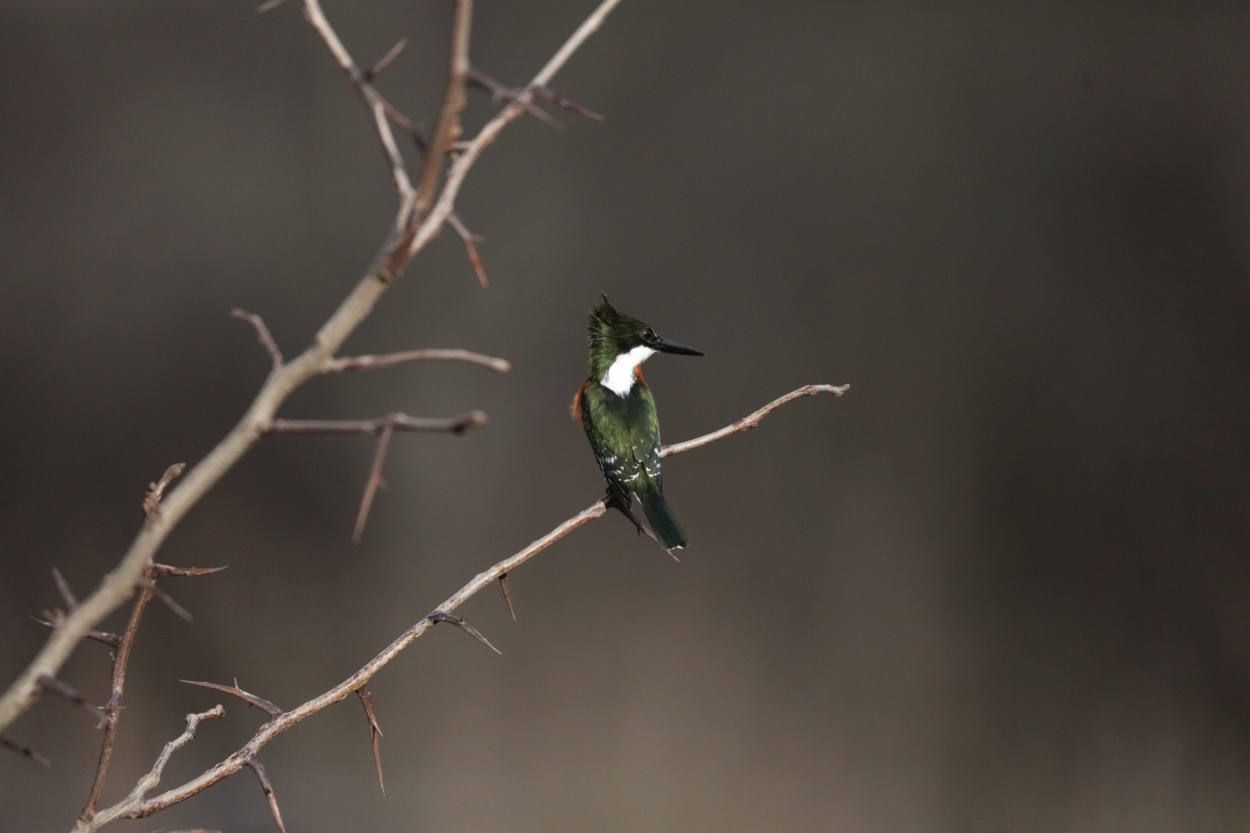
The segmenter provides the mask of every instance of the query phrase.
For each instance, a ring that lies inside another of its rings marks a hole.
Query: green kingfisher
[[[661,440],[654,398],[641,373],[641,363],[657,352],[701,356],[702,351],[659,337],[649,325],[616,311],[602,295],[591,310],[589,321],[589,376],[573,398],[571,412],[574,419],[581,422],[608,487],[604,505],[620,510],[642,533],[644,529],[630,508],[635,495],[641,503],[655,538],[669,551],[687,546],[687,536],[663,497],[661,470]]]

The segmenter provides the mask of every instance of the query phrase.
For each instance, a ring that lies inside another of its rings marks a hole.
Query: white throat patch
[[[625,353],[619,355],[599,382],[621,397],[627,396],[635,383],[634,370],[656,351],[644,345],[640,345]]]

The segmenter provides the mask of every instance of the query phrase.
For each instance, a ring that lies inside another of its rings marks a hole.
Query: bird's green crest
[[[589,319],[588,336],[590,347],[590,374],[593,379],[602,378],[617,356],[642,343],[642,334],[650,329],[645,323],[617,311],[609,302],[606,295],[601,295],[592,308]]]

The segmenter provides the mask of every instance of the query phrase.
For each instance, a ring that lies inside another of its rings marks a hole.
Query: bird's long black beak
[[[684,344],[666,339],[661,338],[652,345],[653,349],[663,352],[682,355],[703,356],[704,352]]]

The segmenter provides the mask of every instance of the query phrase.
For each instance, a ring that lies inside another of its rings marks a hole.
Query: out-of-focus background
[[[224,701],[229,712],[177,755],[162,786],[175,784],[237,748],[261,720],[259,712],[178,679],[231,680],[288,708],[332,686],[475,574],[598,498],[602,481],[566,403],[585,375],[584,315],[598,293],[707,355],[648,363],[668,441],[712,431],[801,383],[852,383],[847,397],[796,401],[753,432],[669,461],[666,489],[693,542],[677,564],[612,515],[578,531],[511,577],[518,622],[489,591],[461,611],[504,652],[499,658],[452,629],[436,628],[375,679],[388,793],[378,793],[364,718],[353,700],[294,729],[262,754],[292,831],[1198,831],[1250,830],[1250,6],[1230,3],[645,3],[629,1],[558,77],[557,89],[608,117],[555,131],[530,119],[510,129],[474,170],[457,206],[481,242],[492,285],[484,292],[450,232],[414,265],[349,344],[348,354],[455,345],[509,358],[511,374],[435,363],[315,381],[292,397],[282,416],[336,418],[490,412],[481,432],[396,438],[364,542],[349,539],[375,445],[361,438],[281,437],[264,440],[181,525],[159,557],[170,564],[231,565],[222,575],[166,584],[196,621],[153,607],[137,641],[109,801],[126,792],[189,713]],[[6,686],[45,637],[30,616],[58,603],[52,566],[85,594],[131,541],[145,485],[174,461],[196,462],[238,419],[269,364],[235,306],[262,314],[288,356],[298,352],[367,265],[394,213],[392,190],[364,111],[293,2],[260,16],[251,4],[5,0],[0,5],[0,443],[0,678]],[[48,770],[0,750],[0,829],[68,830],[86,794],[100,737],[90,716],[48,697],[9,731],[55,761]],[[443,81],[449,2],[326,3],[345,44],[365,64],[410,38],[380,87],[403,110],[431,124]],[[522,84],[591,10],[591,2],[482,3],[476,8],[473,63],[505,83]],[[155,818],[116,829],[272,829],[260,788],[248,773]],[[107,653],[84,644],[63,677],[100,702],[107,696]],[[479,94],[466,117],[470,131],[493,111]]]

